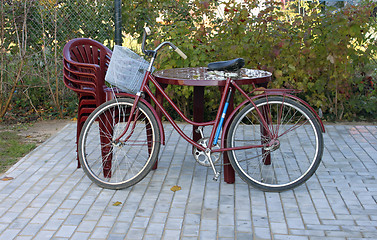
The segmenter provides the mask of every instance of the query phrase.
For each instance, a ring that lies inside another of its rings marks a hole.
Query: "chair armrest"
[[[63,65],[65,70],[71,73],[79,76],[92,78],[95,79],[96,77],[95,71],[93,71],[93,68],[86,68],[84,69],[88,69],[92,72],[85,72],[74,70],[70,67],[68,66],[68,62],[64,61],[64,65]],[[78,66],[71,64],[72,65],[76,67]],[[83,68],[82,66],[81,68]]]
[[[96,64],[85,63],[81,63],[68,59],[65,57],[64,56],[64,61],[65,61],[71,64],[82,68],[91,69],[95,71],[96,72],[100,71],[100,66]]]

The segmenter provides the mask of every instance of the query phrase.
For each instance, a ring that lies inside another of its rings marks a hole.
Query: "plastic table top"
[[[181,85],[190,86],[225,86],[227,77],[221,72],[213,71],[207,71],[207,67],[195,67],[193,68],[176,68],[158,71],[153,74],[156,80],[161,84]],[[266,71],[242,68],[239,73],[239,77],[234,79],[239,85],[254,84],[262,84],[267,82],[271,80],[271,73]]]

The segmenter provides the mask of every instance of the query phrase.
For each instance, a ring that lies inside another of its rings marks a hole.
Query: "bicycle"
[[[152,73],[153,64],[160,49],[168,45],[182,57],[186,58],[185,54],[171,42],[163,42],[153,50],[145,50],[145,42],[149,29],[145,28],[143,36],[142,47],[143,53],[151,58],[136,94],[117,92],[115,98],[103,104],[90,114],[82,129],[79,140],[79,158],[86,175],[95,183],[103,188],[118,189],[129,187],[140,181],[149,173],[156,161],[161,145],[165,141],[162,123],[151,104],[152,100],[173,127],[186,141],[194,146],[194,157],[200,164],[212,168],[215,181],[219,178],[220,173],[216,168],[223,153],[228,155],[232,167],[245,182],[263,191],[284,191],[301,185],[313,175],[321,161],[324,145],[323,140],[324,126],[319,116],[309,104],[293,94],[298,91],[291,89],[261,89],[254,87],[248,94],[237,83],[240,70],[244,65],[243,59],[211,63],[209,67],[211,71],[219,71],[226,76],[226,84],[222,94],[215,120],[207,122],[194,122],[187,118],[156,81]],[[148,84],[153,84],[155,87],[186,122],[199,128],[202,139],[195,141],[185,134],[153,94]],[[233,93],[233,89],[241,94],[246,99],[230,112],[230,117],[225,119],[230,97]],[[202,128],[212,126],[210,137],[204,137]],[[224,129],[229,129],[226,136]]]

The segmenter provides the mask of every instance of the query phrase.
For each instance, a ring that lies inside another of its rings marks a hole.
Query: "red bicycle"
[[[298,91],[291,89],[262,89],[255,88],[250,92],[246,92],[236,83],[244,78],[239,74],[245,62],[241,59],[212,63],[208,65],[208,70],[226,77],[226,83],[215,119],[208,122],[194,122],[187,118],[160,86],[152,73],[154,62],[159,50],[168,45],[185,59],[185,54],[170,42],[163,42],[154,50],[144,50],[147,29],[143,37],[142,51],[152,58],[139,81],[130,81],[137,89],[135,94],[114,92],[114,99],[107,101],[90,114],[83,127],[79,140],[79,158],[85,173],[93,182],[102,187],[112,189],[122,189],[133,185],[140,181],[147,175],[154,165],[158,156],[161,144],[165,143],[163,125],[151,103],[155,102],[155,107],[160,109],[177,132],[194,147],[194,157],[200,164],[213,168],[214,180],[218,179],[220,172],[216,169],[222,154],[228,154],[231,166],[246,183],[265,191],[284,191],[298,186],[310,178],[319,166],[322,157],[324,145],[323,140],[324,126],[318,114],[304,101],[293,94]],[[151,83],[187,123],[198,127],[202,137],[198,142],[186,135],[157,99],[149,87]],[[237,92],[245,98],[226,118],[230,96]],[[209,136],[204,136],[202,127],[212,127]],[[270,76],[268,72],[260,71],[258,73]]]

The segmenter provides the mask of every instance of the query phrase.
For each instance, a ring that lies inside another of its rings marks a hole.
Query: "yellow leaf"
[[[264,87],[262,87],[254,89],[254,94],[256,95],[263,94],[265,89]]]
[[[113,202],[113,206],[118,206],[122,204],[122,203],[118,201],[114,203]]]
[[[181,190],[181,187],[179,186],[173,186],[173,188],[172,186],[170,190],[174,192]]]
[[[9,181],[15,179],[12,177],[8,177],[6,176],[0,179],[2,181]]]
[[[329,54],[327,58],[327,60],[329,60],[333,65],[335,63],[335,59],[333,55]]]
[[[278,78],[282,77],[283,74],[281,70],[276,70],[274,73],[275,77]]]

